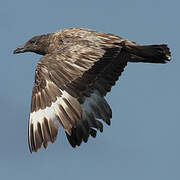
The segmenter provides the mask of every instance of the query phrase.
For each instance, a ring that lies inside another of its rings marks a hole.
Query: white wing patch
[[[62,96],[61,97],[57,97],[56,101],[52,103],[50,107],[46,107],[45,109],[39,109],[38,111],[30,113],[29,128],[29,141],[30,149],[33,151],[37,151],[37,149],[41,148],[42,143],[46,149],[47,146],[49,141],[53,142],[56,140],[59,126],[61,124],[65,130],[70,136],[71,132],[71,128],[79,118],[81,118],[81,112],[77,111],[80,109],[80,105],[78,101],[73,97],[65,91],[60,90],[62,94]],[[54,121],[57,120],[59,121]]]

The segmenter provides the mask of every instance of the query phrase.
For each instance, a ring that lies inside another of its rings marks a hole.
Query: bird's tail
[[[135,45],[126,45],[126,50],[130,55],[129,62],[136,62],[153,63],[166,63],[166,62],[171,60],[171,54],[170,50],[167,45],[168,44],[152,45],[139,45],[133,44]]]

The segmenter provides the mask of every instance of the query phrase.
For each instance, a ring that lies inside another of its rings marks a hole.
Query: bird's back
[[[118,36],[112,34],[100,32],[99,31],[91,30],[83,28],[69,28],[61,30],[60,30],[54,33],[53,34],[54,37],[58,39],[60,39],[64,42],[68,42],[74,40],[85,40],[95,43],[93,44],[102,45],[107,45],[111,46],[112,44],[116,44],[121,43],[124,39]]]

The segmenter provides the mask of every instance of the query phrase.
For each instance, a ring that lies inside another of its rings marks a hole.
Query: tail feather
[[[166,63],[166,62],[171,60],[171,54],[170,49],[169,49],[167,44],[161,44],[159,45],[130,45],[126,46],[126,50],[131,54],[130,62],[138,62],[155,63]]]

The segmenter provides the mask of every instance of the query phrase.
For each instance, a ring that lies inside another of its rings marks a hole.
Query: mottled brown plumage
[[[25,45],[15,49],[13,53],[34,52],[43,55],[37,65],[35,73],[35,81],[32,93],[31,108],[29,124],[29,147],[31,152],[36,151],[43,145],[46,149],[49,141],[53,143],[57,139],[58,128],[59,124],[63,126],[70,144],[74,147],[80,145],[82,141],[87,142],[89,135],[96,138],[96,130],[103,131],[103,124],[97,119],[101,119],[109,125],[112,116],[112,112],[110,107],[104,98],[118,79],[128,62],[164,63],[171,59],[171,55],[169,49],[166,44],[160,45],[140,45],[118,36],[80,28],[70,28],[48,34],[34,37],[28,41]]]

